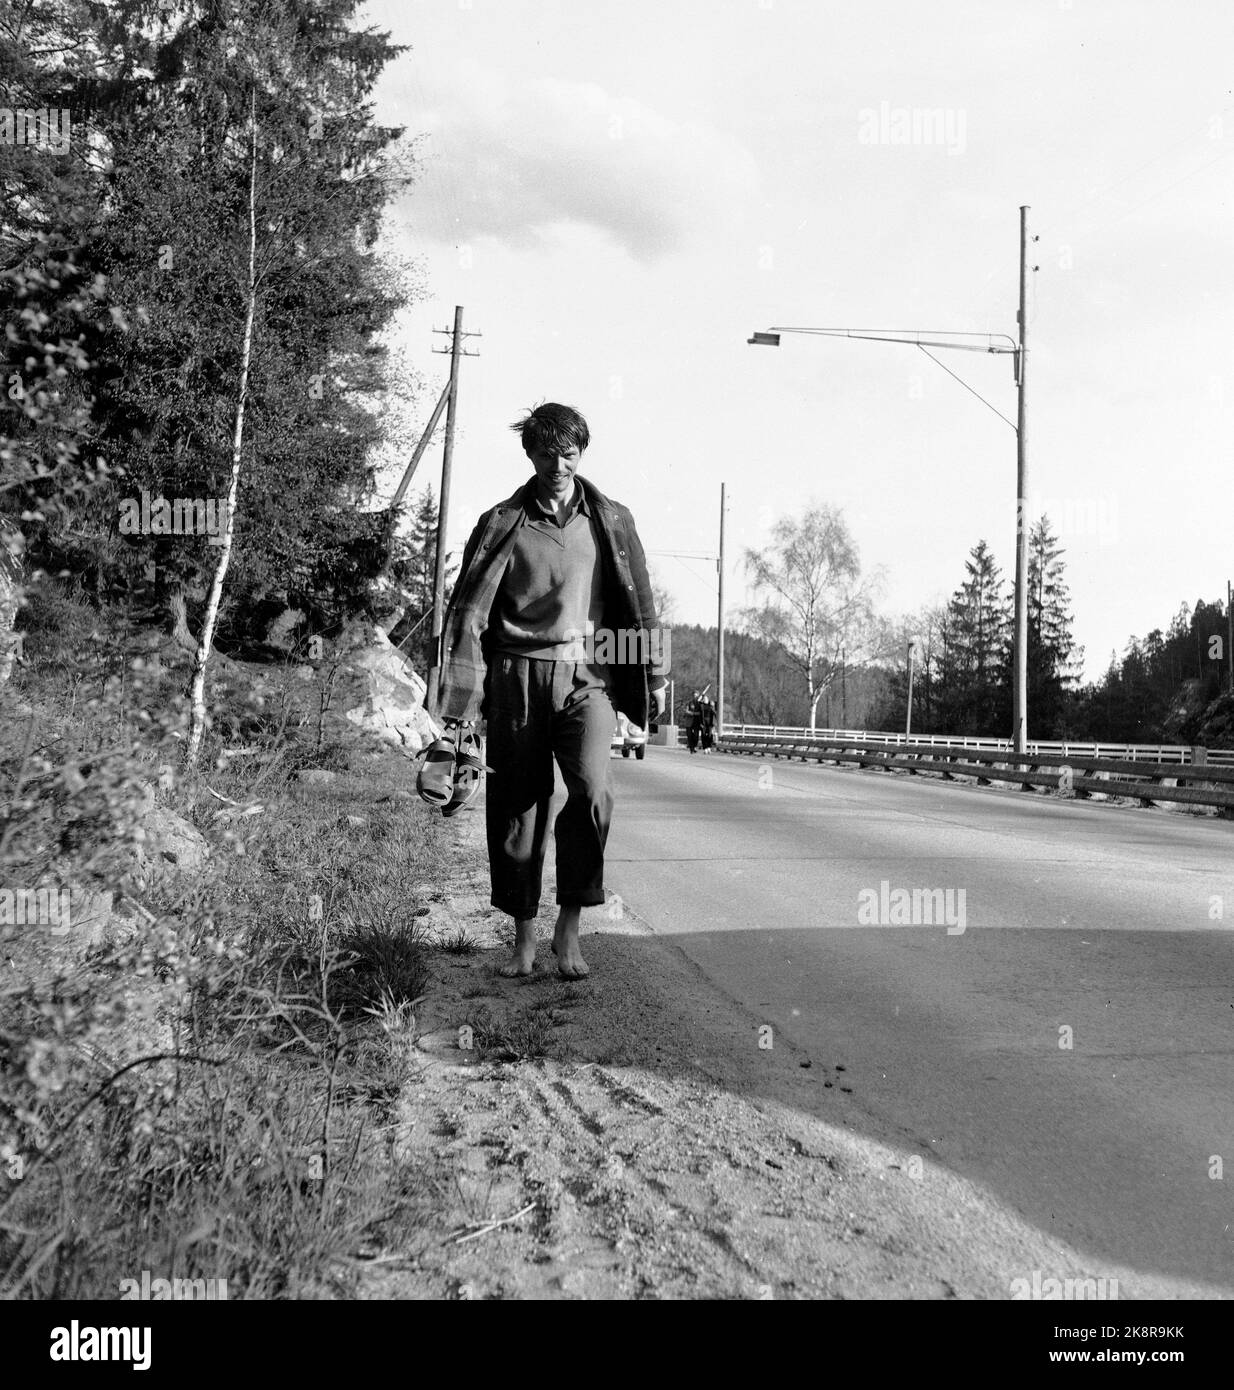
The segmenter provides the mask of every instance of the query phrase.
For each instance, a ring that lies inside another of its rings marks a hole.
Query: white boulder
[[[414,755],[440,735],[441,729],[424,708],[425,681],[417,675],[379,627],[368,623],[349,630],[340,641],[347,652],[337,682],[339,705],[348,721],[409,755]]]

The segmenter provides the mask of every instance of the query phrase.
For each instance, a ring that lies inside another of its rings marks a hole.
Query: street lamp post
[[[911,737],[911,726],[913,687],[913,671],[914,643],[910,640],[907,644],[907,690],[906,713],[906,739]]]
[[[1017,506],[1013,702],[1013,747],[1015,752],[1025,753],[1027,738],[1027,563],[1027,447],[1026,384],[1027,344],[1027,206],[1020,208],[1020,274],[1018,322],[1019,345],[1015,360],[1018,392],[1017,427]]]
[[[767,330],[754,332],[747,342],[752,345],[779,347],[782,333],[798,333],[915,345],[1017,432],[1016,559],[1014,632],[1013,641],[1013,752],[1027,752],[1027,470],[1026,364],[1028,355],[1026,312],[1029,238],[1027,226],[1028,206],[1020,207],[1020,260],[1018,326],[1017,340],[1008,335],[964,332],[797,327],[774,326]],[[929,352],[929,347],[1012,355],[1018,396],[1017,421],[1013,422]],[[965,340],[986,339],[984,344]]]
[[[720,495],[719,552],[717,563],[718,582],[717,665],[716,725],[719,736],[723,738],[725,703],[725,642],[724,638],[725,608],[724,583],[725,544],[726,486],[722,481]]]

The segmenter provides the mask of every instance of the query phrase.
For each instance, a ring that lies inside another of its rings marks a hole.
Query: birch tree
[[[863,582],[857,549],[840,510],[824,505],[813,507],[799,517],[779,519],[773,528],[771,544],[762,550],[746,550],[745,562],[757,602],[745,611],[746,626],[753,633],[776,644],[805,686],[810,730],[815,730],[818,704],[845,665],[858,665],[881,653],[884,639],[872,607],[875,581]]]
[[[257,247],[256,196],[257,144],[256,93],[251,96],[250,117],[250,134],[248,279],[239,382],[236,399],[232,445],[232,465],[227,501],[225,532],[216,565],[195,660],[191,688],[191,721],[185,763],[191,768],[197,764],[206,721],[205,681],[222,592],[233,547],[244,438],[244,425],[257,295],[256,251]]]

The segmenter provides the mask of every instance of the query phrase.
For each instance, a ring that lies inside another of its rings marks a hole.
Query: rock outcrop
[[[206,866],[211,854],[209,842],[189,821],[166,807],[154,804],[152,794],[141,817],[141,829],[131,880],[133,887],[139,892],[145,892],[157,886],[167,886],[193,877]]]
[[[1205,705],[1201,681],[1194,679],[1188,679],[1182,682],[1161,722],[1161,738],[1164,743],[1190,743],[1195,741],[1187,731],[1197,726]]]
[[[1183,726],[1185,741],[1212,749],[1234,749],[1234,694],[1226,693],[1212,701]]]

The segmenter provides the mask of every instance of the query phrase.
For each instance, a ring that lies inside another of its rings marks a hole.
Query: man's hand
[[[657,689],[651,690],[649,694],[649,722],[658,722],[665,710],[667,687],[662,686]]]

